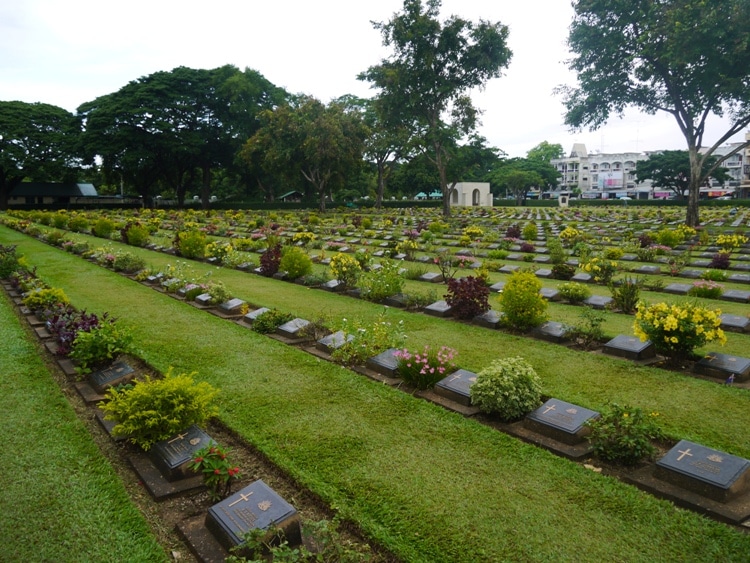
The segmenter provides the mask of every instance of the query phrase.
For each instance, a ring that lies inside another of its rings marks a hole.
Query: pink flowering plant
[[[458,353],[453,349],[445,346],[432,348],[428,345],[420,352],[411,352],[407,349],[397,350],[394,354],[398,362],[397,373],[407,383],[419,389],[427,389],[432,387],[439,381],[457,369],[453,360]]]
[[[232,482],[240,478],[240,469],[229,461],[228,455],[229,451],[212,442],[207,446],[196,452],[195,456],[187,467],[197,473],[201,473],[210,495],[213,500],[220,500],[229,496]]]

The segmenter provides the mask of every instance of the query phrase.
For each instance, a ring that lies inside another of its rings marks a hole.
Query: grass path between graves
[[[163,561],[168,560],[138,509],[132,504],[123,484],[107,460],[103,456],[52,377],[38,349],[23,330],[4,291],[0,297],[0,419],[3,431],[3,474],[0,489],[0,561],[11,562],[44,561],[76,562],[83,561]]]
[[[221,388],[221,420],[268,455],[270,459],[393,552],[408,561],[518,561],[573,560],[648,561],[659,560],[744,561],[750,551],[750,537],[617,482],[459,416],[193,308],[160,293],[25,236],[0,227],[0,242],[19,244],[19,250],[51,285],[63,288],[77,308],[110,313],[135,330],[140,355],[159,370],[198,371],[198,377]],[[411,346],[448,344],[458,349],[461,367],[478,371],[494,357],[520,354],[532,363],[542,377],[547,394],[595,409],[614,399],[661,412],[668,433],[746,457],[750,456],[748,392],[653,369],[637,368],[625,362],[434,318],[389,310],[390,318],[404,320]],[[309,318],[315,314],[373,316],[383,307],[246,274],[221,270],[221,278],[233,294],[254,303],[276,307]]]

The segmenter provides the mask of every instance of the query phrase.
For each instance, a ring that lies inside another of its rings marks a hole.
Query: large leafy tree
[[[689,190],[690,180],[690,160],[688,151],[672,150],[667,150],[650,154],[648,159],[638,161],[636,168],[636,179],[639,183],[651,179],[653,186],[673,191],[679,199],[683,199],[685,191]],[[703,160],[704,170],[703,175],[706,179],[712,178],[723,185],[730,177],[727,169],[716,165],[717,157],[713,156]]]
[[[578,74],[579,86],[560,88],[565,97],[566,123],[576,128],[586,126],[595,129],[604,124],[612,114],[622,115],[626,107],[632,106],[650,114],[663,111],[674,117],[687,143],[690,165],[689,193],[686,223],[695,227],[700,221],[698,204],[700,187],[716,166],[745,147],[745,142],[715,161],[713,166],[705,166],[718,147],[750,124],[750,3],[746,0],[577,0],[573,2],[575,13],[569,35],[569,45],[574,55],[569,65]],[[704,152],[699,150],[703,144],[707,120],[711,115],[728,117],[729,126]]]
[[[131,82],[118,91],[82,105],[77,110],[85,126],[84,141],[90,157],[99,156],[107,173],[119,176],[135,187],[144,198],[150,197],[153,185],[160,181],[174,188],[181,205],[187,188],[196,176],[200,176],[201,196],[204,206],[208,205],[212,170],[233,165],[235,155],[244,142],[259,127],[258,114],[284,99],[285,94],[255,71],[246,69],[243,73],[230,64],[211,70],[178,67],[171,71],[158,72]]]
[[[402,12],[395,14],[389,22],[374,23],[374,27],[381,32],[384,45],[393,49],[393,55],[360,74],[359,78],[371,82],[380,92],[378,98],[383,117],[392,126],[399,126],[409,132],[411,146],[427,155],[437,169],[443,198],[443,213],[450,216],[450,206],[447,165],[452,149],[457,146],[457,140],[475,130],[478,122],[478,111],[473,105],[469,94],[472,89],[484,86],[489,79],[500,76],[501,70],[508,65],[512,54],[507,45],[508,28],[501,24],[481,20],[476,24],[453,15],[443,22],[439,19],[440,0],[405,0]]]
[[[547,141],[543,141],[528,151],[527,152],[527,158],[530,160],[544,162],[548,164],[554,159],[561,159],[564,155],[563,146],[558,143],[550,143]]]
[[[514,195],[517,205],[524,205],[527,198],[527,193],[530,188],[550,189],[556,186],[560,173],[549,163],[539,160],[515,157],[509,159],[501,160],[488,175],[490,181],[495,187],[506,190]]]
[[[264,114],[264,124],[245,144],[241,152],[242,157],[249,166],[260,166],[268,175],[276,175],[294,182],[303,177],[313,193],[318,196],[320,212],[325,212],[327,198],[333,189],[343,186],[348,175],[354,174],[361,165],[367,129],[358,111],[350,111],[344,103],[334,101],[327,105],[312,97],[303,96],[291,104],[285,105]]]
[[[27,103],[19,101],[0,101],[0,209],[7,209],[9,195],[13,189],[25,179],[37,181],[74,181],[80,164],[77,155],[77,144],[80,130],[73,114],[62,108],[44,103]]]

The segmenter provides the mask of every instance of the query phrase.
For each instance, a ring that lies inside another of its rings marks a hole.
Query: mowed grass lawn
[[[3,436],[3,475],[0,481],[0,561],[9,562],[53,561],[58,562],[103,561],[164,561],[168,560],[139,511],[131,502],[122,482],[93,442],[84,425],[78,418],[44,363],[38,349],[23,330],[8,298],[3,294],[0,298],[0,419]]]
[[[61,251],[0,227],[0,243],[19,243],[19,250],[51,285],[63,288],[77,307],[98,312],[108,311],[134,330],[140,355],[158,369],[192,371],[221,389],[221,419],[270,457],[273,461],[396,554],[408,561],[652,561],[657,560],[746,561],[750,552],[750,538],[730,528],[682,510],[630,487],[423,401],[377,383],[201,311]],[[520,354],[533,364],[544,381],[545,393],[595,409],[614,399],[661,412],[668,433],[748,457],[750,442],[744,430],[748,425],[747,392],[653,369],[636,368],[626,362],[572,351],[561,347],[429,317],[388,310],[389,319],[405,321],[410,347],[447,344],[458,348],[461,367],[478,370],[495,357]],[[277,307],[310,318],[323,312],[334,317],[350,315],[373,318],[383,307],[238,272],[220,270],[216,274],[234,295],[258,304]],[[153,262],[171,258],[149,255]]]

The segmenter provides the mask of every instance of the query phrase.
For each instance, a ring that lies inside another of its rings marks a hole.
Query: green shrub
[[[527,241],[535,240],[538,235],[538,229],[535,223],[529,222],[523,227],[522,234],[522,238]]]
[[[386,319],[385,313],[380,313],[376,320],[370,323],[365,323],[359,320],[351,320],[343,319],[340,329],[344,332],[346,340],[344,344],[332,352],[332,360],[345,365],[362,365],[370,358],[390,348],[396,348],[402,346],[405,336],[403,329],[403,321],[392,323]],[[353,339],[347,339],[350,335]]]
[[[586,350],[597,347],[604,337],[604,331],[602,327],[605,320],[605,313],[588,306],[581,311],[578,322],[567,333],[577,345]]]
[[[269,334],[275,332],[278,327],[294,319],[294,316],[290,314],[281,312],[275,309],[271,309],[258,316],[253,322],[251,327],[253,331],[263,334]]]
[[[552,266],[551,270],[553,279],[564,280],[570,280],[574,276],[576,271],[576,267],[565,263],[557,263]]]
[[[603,258],[610,260],[620,260],[624,254],[623,249],[618,247],[609,247],[604,249],[602,253]]]
[[[509,253],[507,250],[501,249],[494,249],[487,252],[487,258],[491,260],[502,260],[506,259]]]
[[[121,391],[110,389],[107,394],[108,399],[102,406],[106,419],[118,422],[112,429],[113,436],[125,438],[147,451],[154,444],[186,429],[193,424],[202,425],[209,419],[218,415],[218,408],[213,404],[218,391],[206,382],[194,383],[193,374],[173,374],[171,367],[163,379],[152,379],[148,377],[136,383],[132,388]]]
[[[612,404],[610,411],[602,413],[600,418],[587,421],[586,425],[592,430],[588,438],[593,448],[595,455],[604,460],[630,466],[636,464],[645,458],[652,458],[656,450],[650,441],[664,439],[664,434],[654,422],[659,413],[651,413],[645,416],[641,409]]]
[[[67,215],[58,212],[52,216],[51,225],[55,228],[59,229],[63,229],[67,227],[68,219]]]
[[[643,284],[642,280],[637,278],[633,279],[629,275],[622,279],[618,285],[610,284],[609,287],[613,301],[611,305],[614,309],[618,310],[623,313],[630,314],[634,313],[640,299],[640,290]]]
[[[32,311],[37,312],[52,308],[56,305],[65,305],[69,304],[69,300],[62,288],[52,288],[40,287],[30,291],[23,299],[22,303]]]
[[[148,243],[150,235],[149,230],[145,227],[136,224],[132,224],[127,227],[126,234],[126,242],[132,246],[143,247]]]
[[[67,224],[67,228],[71,231],[80,233],[84,232],[88,229],[89,225],[88,219],[84,216],[76,214],[70,217]]]
[[[718,299],[722,295],[724,288],[722,285],[710,280],[698,280],[693,282],[693,287],[688,291],[688,295],[695,297],[702,298]]]
[[[470,389],[471,402],[483,412],[488,413],[496,413],[504,422],[519,419],[539,406],[541,402],[541,381],[535,371],[523,358],[517,357],[497,359],[477,374],[477,378]]]
[[[0,245],[0,279],[8,279],[12,274],[18,270],[19,266],[19,257],[17,254],[15,245],[7,246]]]
[[[305,276],[311,274],[313,269],[312,260],[305,251],[297,247],[291,247],[287,246],[282,249],[281,258],[279,265],[280,270],[286,272],[290,279],[297,279]]]
[[[76,368],[79,373],[85,374],[96,368],[114,360],[118,355],[127,351],[132,340],[131,331],[111,321],[101,323],[87,331],[78,331],[71,347],[70,358],[75,360],[78,364]]]
[[[201,231],[193,230],[195,231],[182,231],[177,233],[174,246],[176,251],[182,256],[189,259],[203,259],[205,256],[205,251],[207,243],[207,237],[205,233]]]
[[[65,241],[66,233],[62,231],[51,231],[46,234],[46,241],[50,244],[56,246],[61,246],[64,241]]]
[[[115,255],[115,259],[112,266],[115,271],[129,273],[135,273],[145,268],[145,259],[130,252],[120,252]]]
[[[361,297],[366,300],[376,302],[382,301],[386,298],[401,292],[403,288],[405,280],[399,273],[400,264],[391,260],[383,260],[381,263],[381,268],[369,271],[361,274],[358,281],[357,286],[361,291]]]
[[[224,303],[232,298],[231,293],[226,288],[223,282],[216,280],[217,281],[212,281],[206,284],[206,291],[211,297],[211,304],[219,304]]]
[[[550,262],[554,265],[564,265],[566,260],[567,256],[562,243],[559,238],[549,238],[547,242],[547,247],[549,251]]]
[[[104,217],[97,219],[92,229],[94,235],[98,237],[103,238],[109,239],[114,231],[115,229],[115,225],[114,221]]]
[[[566,282],[558,286],[558,290],[562,298],[572,304],[580,304],[591,296],[592,292],[586,285],[576,282]]]
[[[502,322],[514,329],[522,331],[539,325],[547,320],[547,301],[540,295],[541,283],[532,272],[518,270],[513,273],[500,294],[500,309],[504,314]]]
[[[710,269],[703,272],[700,279],[716,282],[727,281],[728,275],[725,271],[716,269]]]

